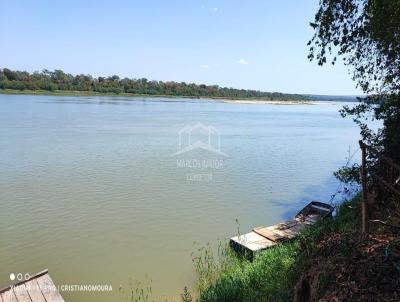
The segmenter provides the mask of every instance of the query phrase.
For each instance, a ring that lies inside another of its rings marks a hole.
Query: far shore
[[[262,98],[250,98],[246,99],[240,98],[237,99],[233,98],[216,97],[208,96],[189,96],[161,95],[143,94],[121,93],[102,93],[91,91],[76,91],[58,90],[54,91],[40,90],[27,90],[5,89],[0,89],[0,94],[31,95],[43,95],[70,96],[98,96],[121,97],[141,97],[168,98],[175,99],[180,98],[202,100],[212,100],[218,102],[238,104],[262,104],[285,105],[308,105],[319,104],[320,102],[316,100],[296,100],[292,99],[282,100],[273,100]]]
[[[258,100],[252,99],[220,99],[219,101],[226,103],[243,104],[257,104],[288,105],[312,105],[319,104],[319,102],[317,101],[293,100],[274,100],[256,99]]]

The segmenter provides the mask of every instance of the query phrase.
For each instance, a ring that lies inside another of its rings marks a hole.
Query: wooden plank
[[[296,220],[300,223],[309,225],[312,224],[316,223],[321,217],[317,215],[316,216],[310,215],[306,216],[304,216],[296,218]]]
[[[42,291],[42,293],[45,298],[47,302],[65,302],[59,293],[56,287],[48,274],[47,274],[37,278],[37,282],[39,285]]]
[[[315,214],[311,214],[313,215],[306,215],[308,216],[304,219],[308,222],[312,224],[316,223],[321,217],[322,216]]]
[[[266,238],[275,242],[281,242],[287,240],[287,239],[284,234],[280,233],[282,232],[278,232],[274,229],[269,228],[271,227],[266,227],[262,228],[254,228],[253,231],[261,236]]]
[[[294,226],[299,223],[297,221],[293,219],[294,220],[285,221],[278,224],[277,223],[278,229],[285,229],[290,228]]]
[[[286,231],[288,235],[289,239],[291,239],[297,236],[309,223],[305,222],[307,223],[298,223],[294,226],[287,230]]]
[[[25,284],[20,284],[22,285],[15,286],[13,289],[13,290],[18,302],[32,302],[31,298],[30,297],[26,288]]]
[[[287,240],[294,238],[298,233],[293,230],[289,229],[284,229],[286,230],[275,230],[275,232],[279,232],[280,235]]]
[[[297,236],[304,227],[311,222],[306,222],[302,223],[294,220],[295,221],[286,222],[275,225],[268,227],[258,227],[253,229],[253,231],[262,236],[266,238],[275,242],[282,242],[293,238]]]
[[[298,222],[296,225],[291,228],[291,230],[299,233],[308,225],[309,225],[308,223],[304,223]]]
[[[35,302],[46,302],[46,301],[38,284],[35,278],[25,283],[25,285],[30,296],[32,301]]]
[[[3,302],[18,302],[16,297],[13,291],[11,289],[7,291],[2,293],[1,295],[3,300]]]
[[[274,225],[267,228],[269,230],[276,234],[277,237],[281,237],[280,241],[284,241],[292,238],[297,234],[289,229],[291,228],[281,229],[279,227],[279,225]]]
[[[254,232],[251,232],[246,234],[238,236],[232,237],[231,240],[253,252],[256,252],[270,247],[276,245],[276,243]]]

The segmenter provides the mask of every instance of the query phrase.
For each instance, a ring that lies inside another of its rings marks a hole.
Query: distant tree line
[[[287,94],[275,92],[263,92],[255,90],[250,90],[221,87],[217,85],[209,85],[170,81],[166,82],[158,81],[150,81],[146,78],[134,79],[125,78],[121,79],[119,76],[115,75],[107,77],[94,77],[82,74],[78,75],[74,75],[58,70],[50,71],[46,69],[40,72],[35,72],[31,73],[24,71],[16,71],[5,68],[0,69],[0,89],[29,90],[43,90],[52,92],[57,91],[78,91],[104,93],[113,93],[118,94],[123,93],[149,95],[183,96],[194,97],[212,97],[235,98],[256,98],[270,100],[304,100],[308,99],[306,96],[294,94]]]

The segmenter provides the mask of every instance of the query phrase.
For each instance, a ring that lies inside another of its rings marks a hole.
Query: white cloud
[[[246,60],[247,59],[242,58],[236,62],[243,65],[246,65],[250,63]]]
[[[219,11],[218,10],[217,6],[216,8],[215,6],[212,10],[215,12]]]
[[[209,69],[209,65],[205,64],[204,65],[200,65],[200,68],[205,69]]]

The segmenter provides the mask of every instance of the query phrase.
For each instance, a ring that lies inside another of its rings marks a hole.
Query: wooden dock
[[[316,201],[313,201],[304,208],[291,220],[283,222],[267,227],[261,226],[253,228],[253,230],[247,234],[235,236],[230,239],[230,245],[233,250],[251,260],[256,256],[259,252],[294,238],[306,227],[315,223],[319,220],[332,216],[333,207],[327,204]]]
[[[0,302],[65,302],[49,275],[47,269],[40,272],[26,280],[20,282],[2,289],[0,289]]]

